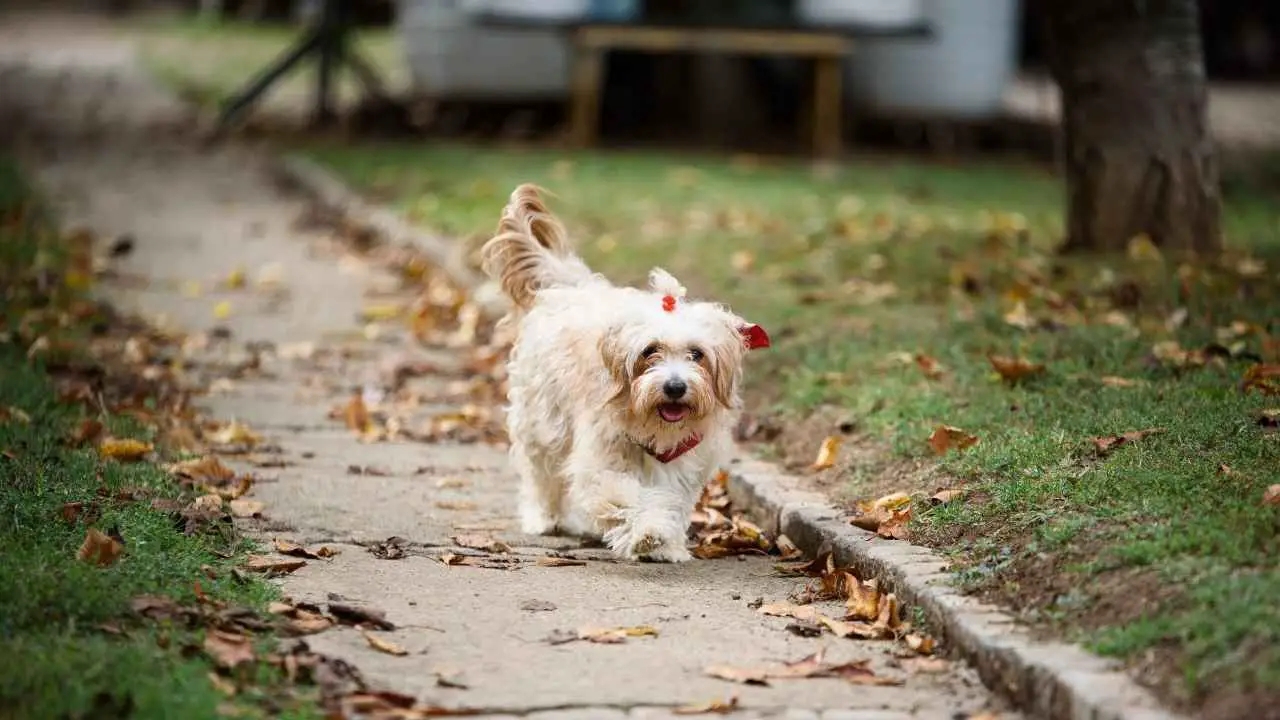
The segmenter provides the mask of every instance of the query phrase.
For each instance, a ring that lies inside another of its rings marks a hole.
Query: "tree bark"
[[[1212,254],[1221,248],[1219,183],[1216,151],[1207,121],[1207,90],[1196,0],[1041,0],[1051,67],[1062,94],[1065,172],[1068,198],[1067,241],[1063,251],[1122,251],[1132,237],[1145,233],[1155,244],[1168,250]]]

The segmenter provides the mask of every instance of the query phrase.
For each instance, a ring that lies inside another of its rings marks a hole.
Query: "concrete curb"
[[[1038,641],[1009,614],[961,593],[952,583],[947,559],[931,550],[900,541],[886,540],[848,524],[823,495],[804,490],[800,480],[743,451],[730,469],[730,495],[736,507],[745,509],[769,531],[784,533],[808,554],[832,549],[838,563],[855,568],[862,577],[876,577],[905,603],[919,607],[941,640],[977,669],[986,686],[1007,696],[1029,715],[1055,720],[1185,720],[1182,716],[1164,710],[1150,693],[1133,682],[1117,664],[1065,643]],[[280,177],[315,200],[371,228],[394,243],[408,242],[420,250],[474,297],[480,297],[488,281],[470,268],[453,243],[418,230],[390,209],[367,202],[333,174],[304,158],[287,155],[275,164]],[[509,307],[503,296],[481,298],[484,311],[499,316]]]
[[[730,495],[736,507],[746,507],[766,530],[784,533],[808,554],[831,550],[839,564],[855,568],[860,577],[875,577],[907,604],[921,608],[938,637],[977,669],[986,686],[1009,697],[1029,715],[1056,720],[1179,720],[1184,717],[1164,710],[1152,695],[1132,681],[1117,663],[1091,654],[1076,645],[1036,640],[1016,619],[998,608],[961,593],[948,574],[949,561],[931,550],[900,541],[887,540],[851,525],[822,496],[799,489],[799,481],[770,464],[744,455],[730,470]]]

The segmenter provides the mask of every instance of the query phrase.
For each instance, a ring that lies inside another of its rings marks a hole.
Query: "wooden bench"
[[[814,153],[825,158],[840,154],[844,127],[843,120],[842,62],[853,52],[855,44],[859,39],[901,37],[928,38],[930,29],[923,25],[889,29],[864,27],[755,27],[659,25],[584,22],[560,26],[569,33],[574,50],[571,84],[570,137],[575,147],[590,147],[597,139],[603,81],[604,55],[611,50],[629,50],[656,54],[709,53],[761,56],[801,57],[813,60],[812,142]],[[504,17],[484,16],[481,24],[496,27],[548,27],[546,21],[522,21]]]

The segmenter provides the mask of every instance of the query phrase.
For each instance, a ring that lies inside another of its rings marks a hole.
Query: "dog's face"
[[[675,282],[670,276],[657,270],[650,285],[659,291],[637,293],[634,305],[600,338],[601,357],[615,383],[615,393],[611,401],[624,411],[629,434],[638,441],[670,447],[696,432],[702,433],[713,418],[736,407],[743,360],[752,338],[743,329],[753,327],[737,316],[714,303],[686,301],[661,291],[671,289],[666,281]]]

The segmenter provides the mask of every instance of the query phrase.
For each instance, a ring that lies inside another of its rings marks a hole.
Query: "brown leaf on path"
[[[473,501],[458,501],[440,500],[435,502],[435,506],[440,509],[458,511],[476,510],[478,506]]]
[[[761,614],[778,617],[789,617],[808,622],[818,622],[821,615],[816,607],[809,605],[798,605],[787,602],[762,604],[756,611]]]
[[[1025,378],[1042,374],[1045,369],[1045,364],[1034,363],[1022,357],[1016,357],[988,354],[987,358],[991,365],[1004,381],[1011,383],[1015,383]]]
[[[901,668],[913,674],[932,674],[948,672],[951,668],[951,662],[945,659],[934,657],[914,657],[905,659],[898,661]]]
[[[494,553],[508,553],[511,549],[509,545],[502,541],[487,535],[477,534],[464,534],[453,536],[452,541],[460,547],[484,551]]]
[[[233,516],[241,518],[257,517],[261,515],[266,506],[260,501],[238,498],[229,501],[228,505]]]
[[[913,360],[927,378],[935,380],[939,379],[944,375],[945,370],[937,360],[923,353],[918,353],[914,355]]]
[[[878,580],[874,578],[864,581],[855,579],[853,584],[848,587],[848,596],[846,602],[846,620],[853,620],[868,621],[875,620],[879,615],[879,609],[881,594],[878,587]]]
[[[842,438],[838,436],[828,436],[822,442],[814,462],[811,464],[810,469],[814,471],[819,471],[830,468],[834,465],[837,458],[839,448],[842,442]]]
[[[256,555],[252,555],[247,558],[243,569],[253,572],[276,574],[286,574],[291,573],[307,565],[306,560],[279,559]]]
[[[744,684],[768,686],[769,670],[765,668],[746,668],[718,665],[705,667],[704,673],[711,677]]]
[[[455,477],[441,477],[435,483],[435,487],[438,489],[457,489],[465,487],[468,483],[466,479]]]
[[[368,631],[363,631],[362,634],[369,646],[378,651],[389,655],[398,656],[405,656],[409,654],[407,650],[396,644],[391,642]]]
[[[306,635],[321,632],[333,626],[333,620],[321,614],[298,608],[292,611],[288,620],[288,626],[295,634]]]
[[[876,627],[885,629],[891,631],[895,631],[902,627],[899,611],[899,604],[895,594],[889,593],[881,596],[880,598],[878,615],[875,622]]]
[[[369,413],[363,399],[363,394],[357,391],[352,396],[344,407],[343,415],[346,426],[350,429],[361,434],[369,432],[373,426]]]
[[[106,438],[101,441],[98,449],[100,454],[103,458],[112,459],[122,462],[136,462],[141,460],[153,450],[153,446],[148,443],[139,440],[128,438]]]
[[[1164,432],[1164,428],[1153,428],[1144,430],[1131,431],[1116,435],[1112,435],[1089,438],[1099,454],[1105,454],[1123,445],[1139,441],[1147,436]]]
[[[250,638],[243,635],[215,629],[210,629],[207,633],[203,646],[204,650],[218,667],[233,669],[242,664],[255,662],[255,655]]]
[[[1280,364],[1255,364],[1247,370],[1242,381],[1242,390],[1247,393],[1253,389],[1266,396],[1280,396]]]
[[[625,642],[628,638],[639,637],[657,637],[659,633],[656,628],[646,625],[639,626],[629,626],[609,628],[600,628],[590,627],[580,628],[577,632],[578,638],[589,642],[605,644],[617,644]]]
[[[209,440],[218,445],[225,446],[238,446],[242,445],[251,448],[261,443],[261,438],[246,425],[237,421],[233,421],[224,425],[208,435]]]
[[[904,643],[912,650],[922,655],[930,655],[934,652],[935,646],[935,642],[933,638],[926,635],[916,633],[912,633],[904,636]]]
[[[1280,484],[1271,484],[1264,493],[1261,501],[1263,505],[1270,506],[1280,506]]]
[[[77,559],[83,562],[88,562],[101,567],[106,567],[115,563],[123,552],[124,545],[122,540],[104,533],[95,528],[88,528],[84,540],[77,553]]]
[[[560,567],[583,566],[587,565],[586,561],[576,559],[551,556],[543,556],[537,560],[536,565],[544,567]]]
[[[781,559],[785,561],[790,560],[802,555],[803,551],[799,549],[787,535],[783,534],[779,534],[774,542],[775,546],[779,552]]]
[[[739,702],[737,696],[732,696],[727,700],[714,700],[702,703],[680,706],[673,709],[671,714],[678,715],[721,714],[730,714],[737,710]]]
[[[275,539],[273,543],[275,550],[281,554],[312,559],[328,559],[339,553],[329,546],[321,546],[313,550],[309,549],[302,545],[285,540]]]
[[[928,439],[929,444],[935,454],[942,455],[953,449],[960,451],[966,450],[979,442],[979,438],[957,427],[946,425],[938,425]]]
[[[376,629],[393,632],[396,628],[395,624],[387,620],[384,611],[374,608],[364,607],[347,603],[329,602],[327,606],[328,612],[340,622],[350,625],[362,626],[368,625]]]
[[[398,536],[393,536],[384,541],[368,546],[368,551],[378,559],[394,560],[403,558],[407,555],[406,548],[408,542],[406,539]]]
[[[861,660],[831,667],[824,671],[826,676],[837,677],[851,684],[858,685],[887,686],[896,686],[904,684],[902,680],[877,675],[868,667],[869,661]]]

